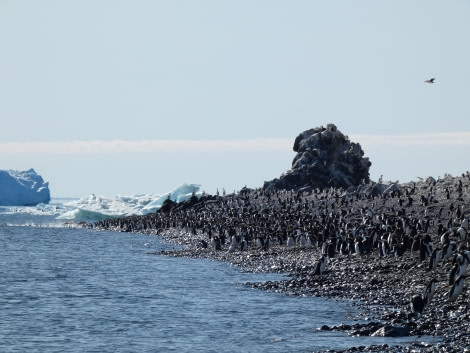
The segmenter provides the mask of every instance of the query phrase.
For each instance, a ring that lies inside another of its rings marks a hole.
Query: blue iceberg
[[[48,204],[51,200],[48,182],[44,182],[43,178],[34,171],[34,169],[30,169],[26,171],[8,170],[0,170],[0,206],[35,206],[41,203]]]

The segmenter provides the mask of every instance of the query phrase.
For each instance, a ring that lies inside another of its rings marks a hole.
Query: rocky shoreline
[[[158,234],[171,243],[183,245],[182,249],[159,252],[158,255],[203,258],[230,263],[245,271],[262,272],[275,272],[287,274],[287,279],[274,282],[248,283],[254,288],[301,296],[318,296],[354,300],[355,305],[359,305],[367,324],[347,325],[320,328],[326,330],[343,330],[352,335],[413,336],[436,336],[437,344],[415,344],[408,347],[386,346],[354,347],[341,352],[467,352],[470,346],[470,316],[467,283],[456,300],[447,300],[451,289],[449,277],[453,267],[462,261],[461,268],[467,266],[468,239],[467,234],[470,177],[468,173],[458,177],[446,176],[437,180],[431,178],[407,184],[369,182],[358,187],[302,191],[267,191],[243,189],[239,193],[221,196],[204,196],[199,199],[193,198],[181,204],[167,203],[155,214],[102,221],[88,226],[97,229]],[[425,299],[423,292],[433,277],[437,280],[437,289],[430,303],[420,312],[411,312],[410,295]],[[318,265],[324,255],[327,261],[324,270],[320,271]],[[432,267],[433,255],[438,263]]]

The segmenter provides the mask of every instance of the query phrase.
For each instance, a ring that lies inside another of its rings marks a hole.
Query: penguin
[[[403,256],[405,251],[405,247],[403,243],[399,243],[401,244],[396,244],[393,249],[393,251],[395,255],[396,259],[397,257],[401,257]]]
[[[455,301],[461,293],[463,289],[464,284],[464,280],[466,276],[459,276],[452,286],[448,293],[447,300],[448,301]]]
[[[295,245],[295,241],[293,236],[289,235],[291,236],[288,236],[287,241],[287,246],[290,247],[294,246]]]
[[[459,227],[456,232],[457,232],[459,240],[460,241],[462,242],[467,240],[467,232],[465,228],[461,227]]]
[[[432,278],[425,290],[424,293],[424,300],[426,308],[428,306],[429,306],[432,299],[434,295],[436,290],[436,286],[437,280],[436,278]]]
[[[315,246],[315,242],[312,236],[310,235],[308,235],[307,238],[307,244],[309,247],[313,247]]]
[[[335,247],[333,242],[330,242],[327,249],[328,256],[329,258],[333,258],[335,255]]]
[[[425,302],[421,294],[410,294],[410,303],[411,311],[414,313],[422,313],[425,307]]]
[[[412,251],[414,252],[420,250],[420,238],[418,237],[414,237],[413,240],[411,250]]]
[[[323,273],[326,266],[327,260],[327,255],[323,255],[321,259],[317,262],[315,266],[314,275],[317,275],[322,276]]]
[[[220,239],[217,237],[212,237],[211,242],[210,240],[210,245],[213,250],[220,250],[221,248]]]
[[[229,253],[231,253],[235,252],[237,245],[236,243],[232,241],[228,250]]]
[[[437,269],[437,264],[439,263],[441,255],[441,253],[440,249],[436,248],[437,249],[434,249],[431,255],[429,260],[428,271],[435,271],[436,267]]]
[[[271,247],[273,242],[271,236],[267,236],[269,237],[265,240],[264,245],[264,249],[267,253]]]
[[[450,242],[449,234],[447,231],[445,232],[441,235],[440,240],[442,245],[446,245],[445,244]]]
[[[231,243],[234,244],[235,247],[238,247],[239,246],[239,242],[236,235],[233,235],[231,239]]]
[[[257,238],[256,236],[256,247],[260,249],[263,248],[264,248],[264,241],[262,237],[258,236]]]
[[[301,234],[299,238],[299,244],[301,247],[305,247],[307,244],[307,239],[305,235],[306,234]]]
[[[421,239],[420,246],[420,261],[423,261],[427,259],[432,252],[432,243],[428,242],[426,239]]]
[[[339,246],[340,244],[339,253],[342,255],[348,255],[349,251],[348,250],[348,243],[344,241],[340,241],[340,242]]]
[[[463,264],[455,263],[451,270],[450,274],[449,272],[448,285],[450,286],[454,284],[457,278],[458,278],[462,275],[463,275],[466,270],[466,269]]]
[[[468,218],[464,218],[461,223],[461,227],[462,227],[466,230],[468,231],[469,225],[469,220]]]
[[[246,251],[247,249],[247,242],[244,236],[242,236],[240,243],[240,250],[242,251]]]
[[[390,253],[390,248],[389,244],[387,240],[382,240],[381,250],[382,256],[388,256]]]
[[[357,256],[361,256],[363,253],[363,241],[361,239],[357,238],[356,237],[355,244],[355,253]]]
[[[443,245],[442,252],[442,258],[443,260],[447,260],[452,257],[452,252],[456,249],[456,245],[457,244],[448,242]]]

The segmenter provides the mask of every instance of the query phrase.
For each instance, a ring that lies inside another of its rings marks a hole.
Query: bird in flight
[[[435,78],[431,78],[431,79],[424,81],[424,82],[432,84],[434,83]]]

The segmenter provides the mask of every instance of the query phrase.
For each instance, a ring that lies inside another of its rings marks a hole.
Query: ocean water
[[[352,337],[343,332],[318,331],[322,325],[352,324],[358,311],[350,302],[315,298],[296,297],[252,289],[245,282],[282,279],[282,275],[242,273],[226,264],[207,260],[176,258],[150,254],[157,251],[174,247],[156,236],[110,232],[98,232],[85,229],[62,227],[55,211],[37,212],[37,208],[16,210],[0,207],[0,352],[271,352],[307,352],[384,343],[391,345],[420,341],[415,337],[402,338]],[[51,207],[60,207],[60,201],[56,201]]]

